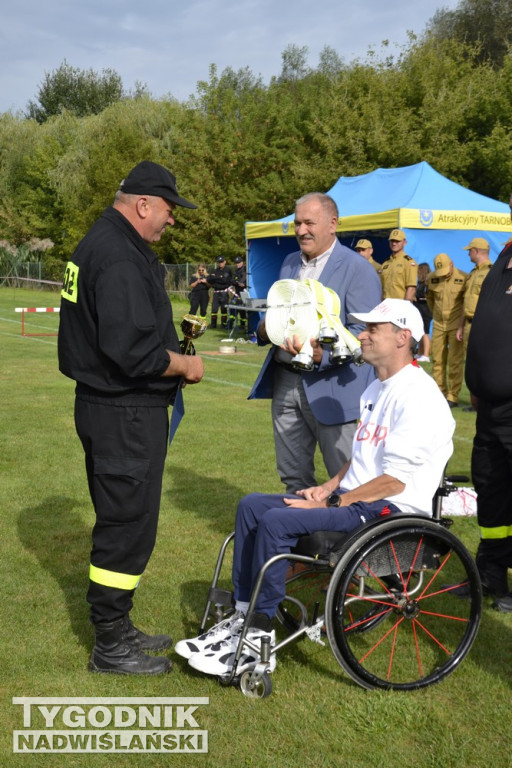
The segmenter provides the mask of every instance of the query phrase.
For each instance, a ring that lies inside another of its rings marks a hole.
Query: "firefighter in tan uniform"
[[[418,270],[417,263],[403,251],[406,243],[405,233],[400,229],[393,229],[389,236],[389,242],[391,253],[389,259],[383,263],[380,275],[383,288],[383,298],[395,298],[413,301],[415,297]]]
[[[468,338],[472,322],[482,285],[492,266],[489,256],[490,246],[486,239],[477,237],[472,239],[470,243],[463,249],[468,251],[471,262],[475,265],[472,271],[467,275],[464,290],[464,299],[463,308],[459,320],[459,326],[457,332],[457,339],[463,342],[464,354],[467,348]]]
[[[373,247],[371,241],[364,239],[360,239],[357,243],[354,249],[357,252],[367,260],[375,270],[380,277],[381,270],[383,265],[373,259]]]
[[[441,253],[434,258],[434,271],[427,276],[427,303],[433,315],[433,324],[431,350],[433,365],[432,375],[448,402],[451,408],[457,407],[459,394],[463,380],[464,350],[463,343],[456,338],[463,304],[466,273],[456,268],[447,254]]]

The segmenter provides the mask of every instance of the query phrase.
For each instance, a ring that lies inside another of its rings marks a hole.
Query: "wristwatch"
[[[327,497],[326,501],[327,507],[339,507],[341,504],[341,496],[337,493],[332,493]]]

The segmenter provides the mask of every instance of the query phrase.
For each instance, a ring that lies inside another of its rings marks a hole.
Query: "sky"
[[[17,0],[3,9],[0,30],[0,112],[25,110],[30,100],[37,100],[38,89],[45,75],[57,69],[65,61],[74,68],[96,70],[113,69],[120,75],[126,91],[134,90],[137,82],[145,84],[154,99],[171,95],[183,102],[195,92],[197,81],[209,79],[210,64],[216,64],[219,75],[226,66],[236,70],[247,67],[266,83],[281,71],[282,52],[289,45],[308,46],[308,64],[317,67],[320,51],[326,46],[333,48],[346,63],[365,57],[369,49],[380,52],[382,41],[388,40],[392,48],[407,45],[409,30],[419,35],[439,8],[453,9],[459,4],[458,0],[321,0],[159,0]]]

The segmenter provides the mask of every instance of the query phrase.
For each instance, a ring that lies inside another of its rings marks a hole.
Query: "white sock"
[[[246,615],[248,610],[249,604],[249,602],[247,602],[236,600],[235,603],[235,610],[240,611],[245,615]]]

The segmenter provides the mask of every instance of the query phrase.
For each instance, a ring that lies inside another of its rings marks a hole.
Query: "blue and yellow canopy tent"
[[[406,252],[418,262],[428,262],[432,268],[435,255],[441,252],[447,253],[457,267],[468,272],[472,265],[464,248],[473,237],[485,237],[491,245],[490,259],[494,261],[506,240],[512,235],[512,227],[508,205],[465,188],[441,175],[425,161],[404,168],[378,169],[370,173],[352,177],[341,177],[328,192],[335,200],[339,209],[338,237],[343,244],[353,248],[358,239],[363,237],[372,241],[375,250],[374,257],[381,262],[388,258],[389,250],[387,241],[390,230],[398,227],[405,231],[407,241]],[[278,277],[281,264],[287,254],[297,249],[292,214],[274,221],[246,222],[245,231],[251,297],[265,297],[270,286]]]

